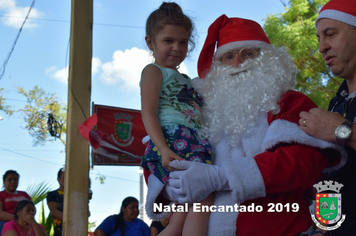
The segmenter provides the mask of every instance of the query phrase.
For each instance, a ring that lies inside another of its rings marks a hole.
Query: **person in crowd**
[[[0,236],[47,236],[44,228],[41,224],[37,223],[34,217],[36,213],[36,209],[32,200],[26,200],[22,200],[18,202],[14,210],[14,220],[9,221],[5,223],[2,231]]]
[[[50,211],[51,216],[53,217],[54,235],[55,236],[62,236],[62,223],[63,219],[64,195],[64,186],[65,168],[63,167],[61,168],[60,168],[57,174],[57,180],[59,184],[59,188],[56,190],[52,191],[47,194],[47,204]]]
[[[193,22],[183,12],[179,5],[172,2],[168,3],[164,2],[158,9],[151,13],[146,22],[146,44],[153,54],[154,58],[154,63],[147,65],[143,70],[140,84],[141,90],[141,112],[144,125],[150,138],[142,160],[142,167],[151,171],[152,175],[148,182],[148,198],[153,199],[157,197],[168,181],[170,168],[169,164],[173,159],[205,163],[211,163],[211,148],[206,139],[201,139],[198,135],[198,130],[202,123],[201,118],[200,107],[203,103],[203,99],[196,93],[191,85],[191,79],[178,71],[180,65],[186,57],[187,53],[191,49],[189,43],[192,43]],[[191,208],[183,212],[174,212],[171,217],[170,222],[161,235],[187,235],[206,235],[209,213],[193,212]],[[156,214],[151,204],[146,205],[146,213],[152,220],[160,220],[167,216],[169,212]],[[208,205],[213,203],[213,194],[202,200],[202,204]]]
[[[340,146],[311,137],[298,128],[299,112],[308,111],[316,106],[308,97],[299,92],[292,90],[296,82],[296,66],[285,49],[272,46],[261,26],[255,21],[239,18],[232,18],[222,15],[214,21],[210,27],[198,61],[198,72],[200,79],[193,80],[193,85],[204,98],[205,102],[202,111],[204,123],[199,133],[204,139],[208,137],[213,149],[215,165],[175,160],[169,165],[177,170],[170,173],[170,178],[165,190],[167,195],[181,203],[196,203],[215,191],[215,200],[209,220],[208,235],[237,235],[241,236],[254,235],[272,236],[281,235],[298,235],[313,226],[306,194],[319,177],[323,170],[328,171],[339,168],[346,162],[347,156],[345,150]]]
[[[156,236],[160,233],[166,228],[169,223],[169,217],[167,217],[159,221],[152,221],[150,226],[150,230],[151,236]]]
[[[3,182],[4,190],[0,192],[0,233],[2,228],[5,223],[6,222],[14,219],[14,210],[18,202],[25,199],[31,200],[31,198],[26,192],[18,190],[17,189],[19,182],[20,175],[14,170],[7,170],[3,176]]]
[[[356,40],[356,2],[352,0],[331,0],[322,7],[317,18],[315,23],[317,36],[319,41],[319,51],[333,74],[344,79],[337,92],[335,97],[331,100],[327,111],[318,108],[314,108],[309,111],[304,111],[300,113],[300,118],[299,122],[301,130],[314,137],[330,142],[336,143],[345,147],[349,157],[345,166],[330,174],[329,178],[343,184],[341,191],[342,195],[342,214],[346,215],[345,220],[338,229],[332,231],[332,235],[356,235],[356,182],[354,181],[356,177],[356,172],[354,168],[356,165],[356,125],[353,124],[356,122]]]
[[[137,218],[139,214],[139,207],[138,209],[139,204],[137,199],[133,197],[126,197],[122,202],[120,213],[116,215],[112,215],[108,217],[98,226],[94,232],[94,236],[150,236],[150,230],[147,224],[140,219]]]

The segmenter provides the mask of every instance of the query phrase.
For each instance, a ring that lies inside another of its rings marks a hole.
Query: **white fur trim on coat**
[[[149,135],[146,135],[142,140],[143,145],[144,144],[147,144],[148,143],[150,139]]]
[[[220,235],[225,236],[235,236],[236,232],[236,220],[239,212],[231,211],[227,211],[221,212],[217,211],[211,213],[209,219],[208,236],[216,236]],[[237,202],[231,197],[232,195],[231,191],[220,191],[215,193],[215,197],[214,206],[234,206]]]
[[[263,197],[266,195],[265,185],[262,175],[254,158],[258,153],[246,153],[247,156],[234,155],[231,151],[231,156],[225,159],[221,164],[222,168],[226,171],[227,178],[232,191],[232,197],[238,202],[242,203],[247,200]],[[328,172],[336,170],[342,167],[346,162],[347,158],[347,154],[344,147],[312,137],[301,130],[297,124],[284,120],[275,120],[267,129],[267,131],[263,131],[262,133],[266,132],[263,140],[255,139],[243,140],[242,144],[247,142],[249,146],[254,145],[261,147],[261,153],[266,151],[282,143],[296,143],[322,149],[333,149],[337,151],[341,154],[341,160],[338,165],[324,169],[324,172]],[[222,150],[226,150],[230,148],[228,146],[218,145],[217,153],[221,154]],[[259,129],[264,130],[264,125],[260,125]],[[249,148],[244,146],[243,149]],[[266,122],[265,125],[269,125]]]
[[[232,191],[232,197],[236,199],[234,201],[242,203],[248,200],[266,196],[265,186],[263,178],[255,160],[253,157],[238,157],[236,158],[232,158],[228,161],[224,162],[222,166],[226,171],[227,178]]]
[[[346,162],[348,157],[344,147],[339,145],[321,140],[313,137],[307,134],[299,128],[297,124],[284,120],[274,120],[271,124],[267,132],[264,140],[262,144],[263,151],[270,149],[277,145],[281,143],[295,143],[309,146],[314,147],[321,149],[333,149],[337,151],[341,154],[341,160],[339,164],[330,168],[326,168],[323,172],[327,172],[334,171],[341,168]]]
[[[154,204],[155,203],[157,198],[162,191],[165,185],[158,178],[152,174],[151,174],[148,179],[148,190],[145,207],[147,216],[151,219],[154,220],[161,220],[166,217],[170,214],[170,212],[166,212],[158,213],[153,212],[153,208]],[[172,204],[171,202],[170,205]]]

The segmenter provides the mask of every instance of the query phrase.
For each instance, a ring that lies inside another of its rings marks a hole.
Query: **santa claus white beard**
[[[294,87],[295,83],[296,68],[293,62],[284,50],[275,48],[261,50],[261,55],[257,58],[253,60],[247,60],[237,68],[222,65],[220,62],[214,62],[212,70],[207,74],[205,79],[199,79],[198,84],[194,83],[198,92],[203,96],[205,103],[202,110],[204,123],[200,131],[200,135],[205,138],[209,138],[210,143],[217,143],[222,137],[229,141],[230,146],[234,146],[238,144],[242,136],[249,132],[249,128],[254,126],[260,112],[267,112],[271,111],[276,115],[279,111],[278,101],[284,93]]]

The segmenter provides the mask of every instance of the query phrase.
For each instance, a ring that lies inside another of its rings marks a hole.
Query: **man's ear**
[[[146,35],[148,36],[145,36],[145,40],[147,45],[150,50],[153,50],[152,43],[153,45],[153,42],[150,36]]]

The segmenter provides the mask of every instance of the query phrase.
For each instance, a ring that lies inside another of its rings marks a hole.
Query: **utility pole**
[[[93,0],[72,0],[71,7],[70,55],[69,71],[68,92],[67,134],[66,141],[66,157],[64,201],[63,235],[68,236],[88,236],[88,213],[89,171],[89,146],[86,140],[80,134],[79,127],[90,115],[91,81],[92,40],[93,12]]]

